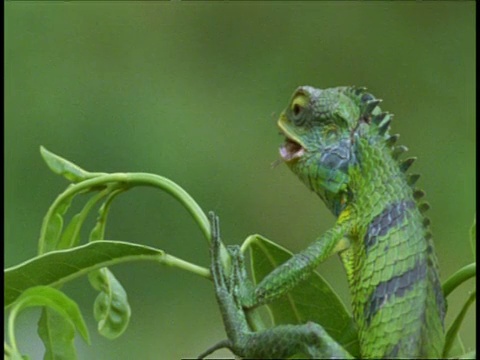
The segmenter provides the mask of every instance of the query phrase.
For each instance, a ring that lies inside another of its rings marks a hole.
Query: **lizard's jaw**
[[[286,162],[291,161],[304,155],[304,148],[297,142],[287,137],[286,136],[285,143],[280,146],[279,150],[281,158]]]
[[[283,113],[278,122],[278,126],[285,137],[285,142],[280,146],[279,151],[281,157],[285,162],[289,162],[302,157],[305,153],[305,149],[298,138],[289,130],[289,126],[285,116]]]

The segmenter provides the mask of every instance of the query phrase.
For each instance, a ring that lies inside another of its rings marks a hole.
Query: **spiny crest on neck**
[[[397,161],[400,168],[403,172],[406,172],[416,159],[415,157],[408,158],[404,160],[399,159],[401,155],[405,153],[409,149],[405,146],[396,144],[400,136],[399,134],[390,135],[389,132],[391,122],[393,118],[393,114],[381,111],[380,107],[378,106],[382,100],[376,98],[371,94],[367,92],[365,87],[349,87],[347,90],[347,94],[356,102],[360,110],[360,122],[368,124],[369,134],[375,136],[383,142],[390,149],[392,157]]]
[[[409,150],[406,146],[396,144],[399,138],[399,134],[389,135],[391,121],[394,115],[387,112],[382,112],[379,105],[382,100],[376,98],[372,94],[368,93],[366,87],[351,87],[347,88],[346,93],[358,104],[360,111],[360,120],[369,125],[370,134],[378,136],[384,143],[391,152],[391,156],[397,163],[400,169],[406,176],[406,182],[412,188],[413,196],[417,204],[418,208],[424,217],[423,224],[427,230],[426,237],[431,239],[431,234],[428,228],[431,220],[425,216],[425,212],[430,208],[430,205],[421,199],[426,195],[424,191],[415,187],[415,184],[421,175],[417,174],[405,174],[417,157],[411,157],[401,160],[400,156]]]

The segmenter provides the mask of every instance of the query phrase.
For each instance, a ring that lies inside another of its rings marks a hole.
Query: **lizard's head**
[[[285,136],[285,142],[280,148],[280,154],[285,163],[300,177],[305,184],[327,202],[336,202],[340,200],[342,190],[347,191],[349,167],[356,162],[353,147],[354,135],[362,115],[361,101],[352,96],[352,88],[342,87],[322,90],[307,86],[301,86],[295,91],[288,106],[281,115],[278,121],[278,125]]]

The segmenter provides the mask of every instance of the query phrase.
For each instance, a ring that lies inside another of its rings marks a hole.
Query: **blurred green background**
[[[272,169],[270,164],[278,158],[278,146],[282,141],[274,122],[297,86],[307,84],[319,87],[346,85],[367,86],[372,93],[384,100],[382,107],[395,114],[393,131],[418,159],[412,170],[423,174],[419,185],[427,191],[434,237],[444,280],[458,268],[473,260],[467,234],[475,213],[475,2],[274,2],[262,3],[58,2],[6,2],[5,11],[5,266],[12,266],[35,255],[41,221],[51,202],[68,183],[48,170],[39,155],[40,144],[91,171],[139,171],[160,174],[180,183],[205,210],[214,210],[220,215],[224,241],[239,244],[248,234],[259,233],[297,252],[335,222],[319,199],[311,193],[282,165]],[[130,325],[123,337],[112,342],[97,335],[91,309],[96,294],[83,277],[63,289],[79,303],[93,336],[91,348],[78,339],[80,359],[175,359],[194,356],[225,336],[210,282],[187,273],[149,263],[128,263],[111,268],[127,290],[133,313]],[[208,245],[187,212],[167,194],[140,187],[120,197],[112,208],[106,238],[148,244],[207,267]],[[35,329],[37,310],[20,317],[20,347],[34,359],[42,358],[43,348]],[[348,302],[346,279],[338,259],[334,257],[318,268]],[[448,325],[474,283],[465,284],[449,298]],[[475,311],[471,309],[462,332],[467,349],[475,346]],[[216,355],[230,356],[228,350]]]

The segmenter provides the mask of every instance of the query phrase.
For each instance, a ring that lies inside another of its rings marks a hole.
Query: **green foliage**
[[[26,308],[35,306],[42,307],[42,314],[38,323],[38,333],[45,346],[44,359],[77,359],[74,343],[75,329],[88,344],[89,335],[77,304],[59,290],[62,285],[81,276],[88,275],[91,284],[99,293],[94,303],[94,315],[100,335],[112,339],[120,336],[127,328],[131,314],[126,291],[112,272],[106,266],[135,261],[150,261],[184,270],[210,280],[210,270],[168,254],[159,249],[131,242],[105,240],[104,236],[109,209],[114,199],[119,195],[136,186],[150,186],[167,192],[180,202],[192,216],[209,242],[211,231],[206,215],[186,191],[168,179],[153,174],[139,173],[90,173],[70,162],[42,148],[42,156],[53,171],[73,182],[55,200],[47,212],[40,232],[39,255],[5,271],[4,307],[9,310],[8,327],[9,342],[4,345],[5,359],[28,359],[19,350],[15,336],[15,319]],[[300,285],[284,298],[267,306],[273,325],[285,323],[295,324],[314,321],[319,323],[352,354],[359,355],[356,329],[351,316],[333,289],[319,274],[315,273],[311,280]],[[257,234],[246,239],[241,251],[249,251],[253,278],[256,283],[272,270],[291,256],[290,252]],[[477,297],[474,289],[449,329],[447,336],[446,355],[458,355],[459,344],[458,331],[469,307]],[[472,263],[456,272],[443,286],[447,295],[465,281],[475,275],[476,264]],[[97,220],[90,234],[88,243],[80,245],[81,231],[87,216],[101,199],[104,203],[99,207]],[[80,212],[72,216],[67,226],[63,227],[65,215],[77,194],[93,193]],[[260,328],[268,326],[252,313],[255,325]],[[471,242],[474,249],[475,224],[471,232]],[[466,354],[462,350],[460,357],[475,356],[472,352]],[[225,258],[225,266],[229,266],[229,260]]]
[[[127,298],[126,292],[120,283],[110,271],[106,268],[89,273],[89,279],[93,287],[100,292],[95,301],[94,306],[94,316],[98,323],[98,331],[105,337],[113,339],[121,335],[127,327],[130,319],[131,311]]]
[[[9,335],[13,357],[18,356],[19,352],[16,343],[14,332],[14,325],[17,315],[27,307],[44,306],[56,311],[56,314],[49,312],[44,314],[40,321],[39,334],[46,345],[46,359],[64,356],[69,359],[75,354],[73,341],[74,339],[74,329],[76,328],[86,342],[89,343],[89,334],[77,304],[60,291],[48,286],[34,286],[27,289],[20,295],[10,311],[9,323],[8,327],[9,331]]]
[[[104,336],[108,338],[113,339],[121,335],[126,329],[128,325],[131,313],[130,305],[129,305],[126,292],[121,284],[107,267],[88,273],[89,281],[94,288],[100,292],[95,301],[94,306],[94,316],[98,323],[98,331]],[[110,193],[108,197],[99,210],[96,224],[90,233],[89,241],[99,241],[104,238],[107,216],[113,200],[117,195],[125,190],[121,189]]]
[[[60,314],[53,310],[47,307],[44,307],[40,318],[38,322],[38,327],[37,332],[45,347],[44,359],[56,359],[60,358],[65,359],[76,359],[77,357],[76,350],[74,344],[75,328],[71,322]]]
[[[76,303],[66,297],[58,288],[67,282],[87,274],[91,284],[99,293],[94,303],[94,316],[98,323],[98,330],[101,335],[111,339],[118,337],[124,332],[128,325],[131,313],[126,291],[110,270],[105,267],[131,261],[148,260],[189,271],[204,277],[209,277],[209,270],[193,264],[154,248],[129,242],[103,240],[104,236],[108,212],[113,201],[116,196],[136,186],[152,186],[165,190],[179,200],[193,216],[208,239],[210,232],[209,225],[205,215],[193,199],[179,186],[167,179],[150,174],[112,174],[87,172],[76,165],[50,152],[42,147],[41,153],[51,170],[73,182],[55,200],[47,212],[42,225],[39,242],[39,255],[20,264],[5,270],[4,307],[10,309],[9,334],[11,345],[5,344],[5,354],[9,359],[20,358],[14,335],[14,321],[18,313],[28,306],[44,306],[38,326],[38,333],[45,346],[45,359],[61,358],[70,359],[77,358],[73,341],[75,326],[84,338],[88,340],[88,335]],[[88,215],[101,199],[105,199],[99,209],[96,223],[90,233],[89,244],[80,244],[82,228]],[[64,218],[75,196],[89,192],[93,193],[80,212],[72,216],[68,224],[64,227]]]
[[[352,355],[358,357],[360,353],[358,346],[357,331],[354,321],[341,300],[328,283],[321,275],[316,272],[309,280],[300,284],[284,297],[268,305],[269,312],[273,324],[300,324],[312,321],[322,325],[326,331]],[[291,252],[263,237],[258,235],[253,235],[246,239],[242,247],[243,251],[249,251],[250,255],[253,281],[257,283],[273,270],[292,256]]]
[[[444,357],[449,357],[456,356],[462,358],[475,358],[475,352],[471,353],[465,354],[465,350],[459,335],[459,331],[462,323],[469,308],[476,299],[476,289],[473,289],[470,293],[463,306],[448,330],[446,335],[446,339],[443,354]],[[463,267],[450,277],[443,285],[444,294],[447,296],[456,288],[469,279],[476,276],[476,261],[464,267]],[[472,248],[474,261],[476,257],[475,251],[476,235],[476,217],[474,220],[470,233],[470,241]]]
[[[48,167],[55,173],[59,175],[63,176],[67,179],[75,183],[88,179],[95,175],[84,170],[75,164],[49,151],[41,145],[40,152],[42,157],[45,161]]]
[[[111,265],[129,261],[142,260],[164,261],[167,255],[163,251],[143,245],[116,241],[98,241],[65,250],[54,251],[36,257],[18,265],[5,270],[4,306],[8,307],[18,300],[22,293],[31,287],[40,285],[49,286],[59,286],[65,283],[106,265]]]
[[[446,340],[443,355],[444,357],[448,357],[458,355],[463,355],[455,352],[458,348],[458,346],[456,350],[453,345],[455,341],[462,343],[458,335],[458,332],[468,310],[470,306],[476,298],[476,290],[473,290],[470,295],[466,300],[464,305],[452,324],[448,330],[446,336]]]

